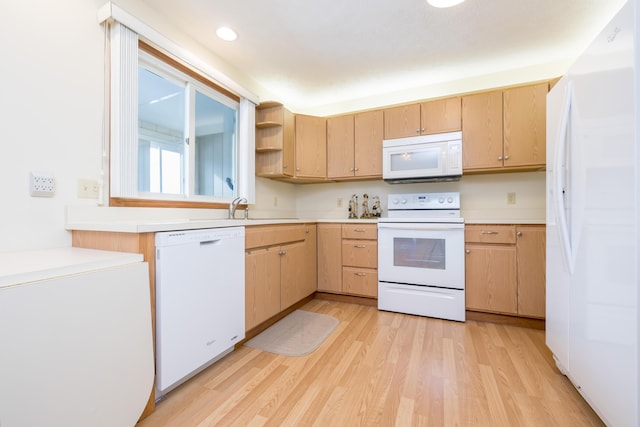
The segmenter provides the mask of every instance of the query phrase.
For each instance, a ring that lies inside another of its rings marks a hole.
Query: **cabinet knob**
[[[350,168],[351,173],[352,172],[356,170],[354,168]]]
[[[298,167],[296,167],[296,171],[300,171],[300,168]]]
[[[421,130],[419,127],[417,130],[416,128],[416,133],[420,133],[421,131]]]
[[[466,249],[465,252],[466,254],[470,254],[471,250],[470,252],[470,249]]]
[[[366,248],[366,246],[364,245],[354,245],[354,248]]]
[[[523,236],[522,235],[522,232],[520,231],[519,231],[515,234],[519,237]]]
[[[364,276],[367,274],[360,272],[354,273],[356,276]]]
[[[283,166],[284,170],[285,169],[289,166],[285,164]]]
[[[480,233],[484,235],[495,235],[500,234],[496,231],[491,231],[481,230],[481,232]]]
[[[363,229],[353,229],[354,232],[365,232],[365,230]]]
[[[355,169],[354,167],[354,171],[358,171],[360,169],[356,167]]]
[[[509,158],[509,157],[507,154],[504,158],[504,160],[508,160]]]
[[[286,254],[286,251],[282,250],[280,252],[279,250],[279,255],[281,255],[281,256]]]
[[[503,157],[502,156],[498,156],[498,160],[501,161],[503,160]]]

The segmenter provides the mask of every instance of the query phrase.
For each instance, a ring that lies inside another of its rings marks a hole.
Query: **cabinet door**
[[[281,297],[280,284],[281,277],[279,248],[275,247],[265,249],[249,250],[245,252],[245,328],[247,331],[280,312],[280,301]]]
[[[504,113],[504,167],[541,166],[546,165],[546,96],[548,92],[548,83],[511,89],[503,91]]]
[[[318,290],[338,293],[342,292],[342,253],[341,255],[342,240],[341,236],[342,230],[342,224],[317,224],[317,267],[318,275],[317,284]]]
[[[462,126],[461,115],[461,97],[455,97],[425,102],[421,104],[421,121],[423,130],[422,134],[433,134],[438,133],[460,131]]]
[[[545,255],[546,237],[545,226],[517,226],[517,266],[518,288],[518,314],[522,316],[545,318],[546,295],[545,293],[546,279],[545,275],[546,269]]]
[[[414,104],[385,109],[384,112],[384,138],[389,139],[421,135],[420,134],[421,130],[420,115],[420,104]]]
[[[503,167],[503,135],[502,112],[502,92],[496,91],[462,97],[462,127],[463,149],[463,170],[486,169],[499,168]]]
[[[466,247],[465,277],[466,281],[466,308],[470,310],[484,311],[516,315],[517,309],[516,245],[491,245],[469,244]]]
[[[355,176],[360,177],[382,177],[382,151],[384,127],[382,110],[366,112],[356,114],[354,120],[354,162]]]
[[[345,116],[340,116],[327,119],[327,174],[328,178],[338,178],[353,177],[355,172],[354,167],[354,115],[347,115]]]
[[[302,115],[295,115],[295,176],[302,178],[326,178],[327,174],[326,153],[326,119],[321,117],[308,116]]]
[[[377,298],[378,280],[377,270],[357,268],[347,267],[343,267],[343,289],[345,293],[357,295]]]
[[[306,265],[305,242],[303,241],[281,246],[281,305],[281,309],[284,310],[310,294],[305,293],[307,288],[303,283],[306,277],[305,266]]]

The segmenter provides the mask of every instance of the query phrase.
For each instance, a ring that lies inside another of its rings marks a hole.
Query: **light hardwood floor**
[[[142,427],[163,426],[454,426],[598,426],[603,424],[566,378],[559,373],[545,344],[543,331],[474,321],[460,323],[379,311],[374,307],[315,299],[301,309],[332,315],[340,320],[339,326],[317,351],[302,357],[284,357],[243,346],[175,390],[158,406],[153,414],[138,424]]]

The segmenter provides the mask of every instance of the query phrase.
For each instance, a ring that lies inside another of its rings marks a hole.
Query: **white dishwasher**
[[[156,233],[155,239],[156,253],[156,382],[157,396],[161,396],[234,349],[235,344],[244,338],[245,327],[244,298],[244,279],[245,275],[244,256],[244,227],[224,228],[178,231]]]

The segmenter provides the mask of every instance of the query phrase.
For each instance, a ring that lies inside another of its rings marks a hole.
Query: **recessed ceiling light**
[[[440,8],[444,8],[453,6],[458,4],[464,1],[465,0],[427,0],[428,3],[432,6]]]
[[[216,31],[217,36],[221,39],[227,41],[234,41],[237,37],[237,35],[235,31],[230,28],[224,26],[219,28]]]

